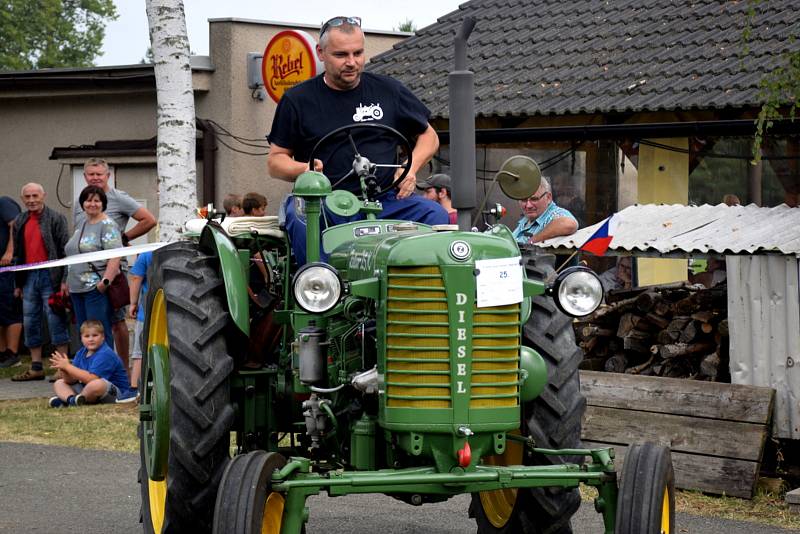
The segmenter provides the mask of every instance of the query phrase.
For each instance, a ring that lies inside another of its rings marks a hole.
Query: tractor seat
[[[220,224],[225,231],[231,236],[249,235],[255,230],[259,235],[274,237],[282,240],[286,234],[280,229],[277,216],[243,216],[241,217],[226,217]],[[200,234],[207,221],[206,219],[193,219],[186,223],[187,232]]]

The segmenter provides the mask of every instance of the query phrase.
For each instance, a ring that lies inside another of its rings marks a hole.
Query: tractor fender
[[[522,403],[530,402],[541,394],[547,384],[548,380],[547,366],[540,354],[533,349],[523,345],[520,352],[521,357],[520,368],[524,371],[521,379],[520,394]]]
[[[219,259],[219,269],[224,282],[228,309],[234,323],[247,337],[250,331],[248,284],[247,274],[244,267],[247,263],[243,262],[238,249],[230,237],[216,221],[209,221],[204,227],[200,236],[199,244],[202,251],[215,256]]]

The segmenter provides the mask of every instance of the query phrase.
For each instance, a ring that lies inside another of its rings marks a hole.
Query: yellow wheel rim
[[[671,513],[670,502],[670,491],[669,487],[665,487],[662,503],[661,522],[661,526],[660,530],[661,534],[671,534],[672,532],[670,522]]]
[[[283,495],[273,491],[266,499],[263,512],[262,521],[261,534],[279,534],[281,529],[282,518],[285,502]]]
[[[158,481],[148,480],[149,506],[152,526],[155,533],[160,533],[162,530],[164,519],[166,496],[167,489],[166,480]]]
[[[490,523],[496,528],[503,528],[510,519],[517,500],[518,489],[513,488],[481,492],[479,494],[483,510]],[[506,451],[501,455],[490,456],[483,459],[483,464],[500,466],[509,465],[522,465],[523,448],[521,443],[514,441],[506,441]]]
[[[156,295],[150,312],[151,316],[150,326],[148,334],[148,348],[153,346],[160,345],[168,349],[169,345],[166,303],[163,290],[159,290]],[[150,517],[154,533],[161,533],[164,521],[167,490],[166,477],[159,481],[148,479],[148,489]],[[151,391],[155,393],[155,387]]]
[[[152,307],[150,311],[151,315],[151,320],[148,335],[148,346],[157,345],[162,345],[168,348],[169,346],[168,327],[166,303],[165,297],[163,289],[159,289],[154,299]]]

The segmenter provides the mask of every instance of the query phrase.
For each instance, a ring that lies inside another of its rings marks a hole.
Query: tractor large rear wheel
[[[223,280],[218,274],[216,258],[203,254],[193,242],[179,242],[165,247],[157,252],[148,275],[149,289],[147,301],[142,370],[141,424],[140,428],[142,517],[145,533],[179,532],[210,533],[217,488],[229,459],[230,430],[234,419],[234,410],[230,400],[229,379],[234,365],[226,346],[226,331],[231,321],[225,303]]]
[[[551,298],[541,296],[533,299],[531,317],[523,328],[523,344],[533,348],[544,358],[548,368],[548,384],[540,396],[524,406],[521,433],[534,438],[537,447],[555,449],[580,447],[581,420],[587,404],[580,391],[578,367],[583,355],[575,341],[571,318],[561,313]],[[469,515],[475,517],[480,534],[568,534],[572,532],[570,519],[580,506],[580,496],[577,489],[549,488],[535,488],[484,492],[473,495]],[[506,451],[503,455],[484,459],[485,463],[505,465],[521,464],[532,465],[549,465],[561,463],[582,463],[583,457],[557,457],[524,453],[520,445],[509,441]],[[532,250],[523,250],[523,262],[529,279],[546,280],[554,271],[554,255],[538,255]]]

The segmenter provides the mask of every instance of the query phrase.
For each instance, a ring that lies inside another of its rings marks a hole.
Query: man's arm
[[[132,274],[129,274],[128,280],[129,282],[130,302],[129,309],[129,317],[135,319],[137,315],[139,304],[140,291],[144,277]]]
[[[532,237],[530,242],[535,243],[540,242],[555,237],[571,235],[577,230],[578,224],[575,219],[568,217],[559,217],[554,219],[542,229],[543,230]]]
[[[80,382],[85,384],[100,377],[93,373],[77,367],[72,364],[66,354],[62,353],[58,351],[54,351],[50,359],[51,366],[61,371],[62,377],[68,384],[72,384],[76,382]]]
[[[271,177],[286,181],[293,182],[301,174],[309,169],[309,165],[304,162],[293,160],[293,150],[279,146],[274,143],[270,145],[270,149],[267,160],[268,171]],[[321,173],[323,169],[323,163],[318,159],[314,159],[314,170]]]
[[[0,265],[5,266],[10,265],[13,259],[14,251],[14,219],[8,222],[9,233],[8,236],[9,236],[7,246],[5,251],[0,259]]]
[[[417,140],[412,152],[412,163],[408,174],[398,188],[397,198],[404,198],[408,197],[414,193],[416,186],[416,172],[429,162],[438,149],[439,145],[439,140],[437,134],[429,123],[427,128],[423,133],[418,136]]]
[[[138,221],[136,225],[123,233],[123,242],[126,243],[145,234],[156,225],[156,220],[153,214],[145,207],[141,206],[132,214],[132,218]]]
[[[69,235],[67,229],[67,221],[66,217],[58,213],[52,212],[55,217],[53,228],[53,238],[57,247],[56,258],[60,259],[66,257],[65,246],[69,239]],[[68,268],[61,268],[61,274],[60,289],[65,295],[68,294],[67,278],[68,272]]]

